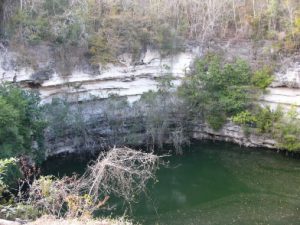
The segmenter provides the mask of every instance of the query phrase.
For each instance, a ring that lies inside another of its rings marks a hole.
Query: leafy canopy
[[[0,86],[0,159],[13,157],[17,157],[23,155],[27,155],[36,160],[40,160],[44,157],[43,146],[43,130],[45,126],[42,117],[42,109],[39,105],[40,98],[35,94],[21,89],[12,85],[5,84]]]
[[[250,68],[246,62],[242,60],[237,60],[231,64],[222,65],[220,58],[214,55],[208,55],[202,60],[197,60],[196,65],[195,74],[187,78],[180,90],[181,95],[189,102],[190,108],[193,111],[200,113],[204,120],[208,122],[211,127],[216,130],[220,129],[228,117],[231,117],[245,110],[251,102],[249,97],[251,82],[251,72]]]

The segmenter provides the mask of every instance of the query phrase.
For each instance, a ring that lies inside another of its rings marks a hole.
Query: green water
[[[276,224],[280,225],[295,224],[300,224],[300,160],[284,156],[273,152],[260,149],[249,149],[225,143],[198,143],[185,150],[184,156],[174,156],[169,158],[169,167],[158,170],[158,183],[150,186],[146,197],[142,197],[138,203],[133,205],[129,217],[143,224],[206,224]],[[53,172],[68,173],[78,169],[83,170],[83,162],[56,163],[48,168]],[[115,213],[120,212],[119,208]]]

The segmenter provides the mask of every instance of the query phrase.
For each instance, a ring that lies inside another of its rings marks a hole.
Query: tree
[[[39,105],[39,98],[36,94],[22,90],[16,86],[5,84],[0,86],[0,158],[19,157],[17,156],[27,155],[36,160],[40,160],[44,157],[43,144],[43,130],[45,126],[42,116],[42,109]]]
[[[222,65],[220,58],[214,55],[207,55],[204,60],[200,60],[196,62],[196,69],[195,74],[187,78],[179,90],[181,95],[187,102],[191,111],[195,113],[207,122],[208,122],[211,127],[217,130],[220,129],[228,117],[231,117],[246,109],[251,103],[251,96],[249,91],[247,91],[251,85],[251,70],[247,63],[241,60],[236,60],[236,63]]]

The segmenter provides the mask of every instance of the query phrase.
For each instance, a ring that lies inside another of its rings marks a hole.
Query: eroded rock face
[[[286,70],[286,71],[276,73],[275,79],[271,87],[279,87],[296,88],[300,88],[300,58],[299,61],[297,61],[291,64]]]
[[[0,225],[19,225],[23,224],[15,221],[12,221],[1,219],[0,220]]]
[[[267,89],[265,94],[260,98],[260,102],[264,105],[268,105],[271,109],[275,110],[279,105],[284,109],[282,110],[288,111],[292,106],[297,108],[296,109],[300,114],[300,88],[295,89],[297,88],[277,87],[279,88],[269,88]]]
[[[216,140],[230,142],[234,143],[248,147],[262,147],[267,148],[276,149],[277,147],[276,141],[266,135],[258,134],[252,134],[246,135],[242,127],[238,126],[231,122],[229,122],[224,125],[222,129],[218,131],[215,131],[212,129],[206,124],[196,124],[193,133],[193,138],[198,139],[203,139]]]
[[[130,54],[124,54],[118,57],[119,64],[95,68],[93,73],[84,67],[80,68],[76,67],[72,73],[66,76],[61,74],[48,66],[52,63],[48,63],[45,58],[38,69],[26,68],[20,67],[15,59],[16,53],[6,51],[4,48],[0,49],[0,81],[16,82],[25,88],[36,88],[40,92],[43,103],[48,103],[55,97],[63,98],[70,102],[81,102],[85,105],[84,116],[86,121],[97,116],[101,115],[102,100],[107,98],[112,94],[116,94],[127,97],[130,102],[134,102],[144,93],[150,90],[157,90],[158,78],[166,75],[171,74],[175,77],[174,84],[179,85],[183,77],[187,75],[191,70],[191,64],[205,49],[195,47],[176,55],[164,58],[161,57],[158,51],[151,49],[147,49],[138,61],[132,62],[132,58]],[[300,114],[300,58],[295,57],[288,63],[284,64],[281,70],[275,74],[275,78],[273,83],[263,96],[259,100],[262,105],[267,105],[274,109],[280,104],[286,111],[292,106],[296,106]],[[251,147],[261,147],[276,148],[275,141],[266,136],[256,135],[246,136],[242,128],[229,122],[218,132],[212,130],[205,124],[196,124],[193,133],[193,137],[197,139],[210,139],[228,141]],[[248,42],[235,43],[234,41],[229,43],[218,43],[217,48],[224,52],[229,61],[239,57],[251,62],[257,59],[259,60],[264,57],[265,51],[257,52],[253,50],[253,44]],[[50,142],[49,147],[51,154],[77,151],[74,147],[74,140],[71,138],[63,138],[57,143]],[[97,137],[105,139],[110,132],[108,127],[96,127],[92,126],[91,131]],[[88,148],[98,149],[101,144],[100,142]],[[126,134],[126,130],[122,130]],[[143,139],[142,135],[139,139]]]
[[[148,91],[157,89],[157,78],[171,73],[175,78],[175,84],[190,71],[190,66],[197,55],[191,51],[184,52],[177,55],[164,58],[161,58],[159,52],[154,50],[148,49],[139,61],[131,64],[131,57],[128,53],[119,57],[120,65],[108,65],[103,68],[99,67],[99,74],[91,74],[79,69],[74,70],[72,74],[68,76],[64,76],[49,68],[43,69],[33,72],[32,68],[13,69],[15,66],[5,66],[0,67],[0,79],[3,81],[15,81],[21,84],[25,87],[30,83],[39,84],[39,90],[44,103],[50,102],[53,97],[61,97],[66,98],[69,102],[78,101],[87,101],[93,99],[102,99],[106,98],[111,94],[116,94],[129,97],[129,101],[134,101],[142,94]],[[4,65],[8,65],[13,62],[13,55],[9,53],[0,58],[0,64]]]

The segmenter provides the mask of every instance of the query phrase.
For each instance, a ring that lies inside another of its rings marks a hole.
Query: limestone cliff
[[[85,105],[84,114],[86,118],[91,118],[102,112],[102,100],[107,98],[112,94],[116,94],[128,97],[129,102],[133,102],[137,100],[141,94],[148,91],[157,89],[157,78],[170,74],[176,79],[172,82],[176,85],[180,84],[182,78],[190,72],[194,59],[201,56],[203,52],[210,51],[212,47],[208,48],[192,47],[179,54],[162,58],[158,51],[148,48],[141,56],[140,60],[134,63],[131,62],[131,55],[125,54],[119,56],[117,64],[100,67],[92,72],[84,68],[74,68],[69,75],[63,75],[51,68],[51,64],[47,63],[43,63],[39,68],[34,68],[18,66],[16,59],[18,57],[17,53],[9,51],[2,46],[0,60],[0,81],[15,82],[25,88],[30,88],[35,89],[40,92],[43,103],[48,103],[52,99],[57,97],[66,99],[70,102],[80,102]],[[260,97],[261,104],[268,105],[275,109],[280,103],[286,110],[293,105],[297,107],[298,112],[300,112],[300,63],[299,56],[295,56],[285,58],[281,57],[283,61],[277,66],[277,70],[273,84],[269,87],[264,95]],[[193,137],[197,139],[213,139],[234,142],[243,145],[254,147],[262,147],[275,148],[276,144],[274,140],[260,135],[254,135],[246,136],[243,131],[242,128],[229,122],[223,129],[218,132],[214,131],[204,124],[196,124],[193,133]],[[266,51],[253,48],[253,44],[246,42],[232,43],[234,42],[221,42],[219,43],[210,43],[214,50],[221,52],[230,61],[232,58],[239,57],[253,63],[267,59]],[[52,154],[68,151],[75,151],[70,140],[67,138],[52,146]],[[264,43],[264,50],[268,47],[268,43]],[[45,61],[49,60],[46,53],[45,59],[40,59]]]

